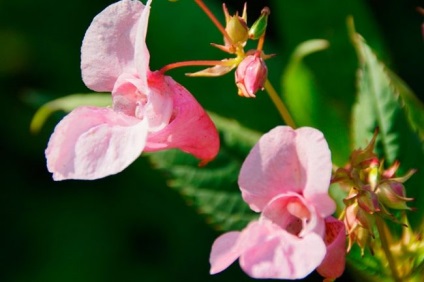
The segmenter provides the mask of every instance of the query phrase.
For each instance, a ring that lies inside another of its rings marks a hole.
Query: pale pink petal
[[[224,270],[236,260],[241,255],[237,242],[241,232],[234,231],[232,232],[225,233],[219,237],[215,240],[212,246],[210,257],[210,263],[211,265],[210,274],[215,274]]]
[[[139,74],[146,74],[149,70],[149,63],[150,55],[145,41],[146,39],[147,30],[150,11],[151,0],[148,0],[142,13],[138,23],[137,29],[137,33],[135,41],[135,66]],[[147,86],[147,76],[143,76],[143,83]]]
[[[219,137],[215,126],[203,108],[187,90],[168,76],[164,76],[156,71],[149,79],[149,86],[164,95],[170,95],[173,100],[173,113],[169,124],[163,129],[159,131],[150,133],[146,144],[145,151],[157,151],[165,149],[177,148],[185,152],[189,153],[202,160],[203,163],[210,161],[217,155],[219,148]]]
[[[297,157],[295,144],[296,132],[291,128],[287,126],[279,126],[264,134],[253,148],[243,163],[239,176],[239,185],[244,199],[254,211],[259,211],[276,195],[287,192],[301,192],[305,182],[304,177],[305,173],[300,165]]]
[[[278,126],[262,136],[259,141],[250,152],[242,166],[239,177],[239,185],[244,199],[254,211],[260,211],[274,196],[288,192],[293,192],[302,194],[306,192],[305,197],[315,203],[314,198],[325,198],[329,186],[331,174],[331,158],[327,143],[319,131],[312,128],[302,128],[295,130],[287,126]],[[324,199],[324,204],[318,203],[317,211],[321,214],[329,215],[329,211],[333,212],[335,206],[333,201],[327,195],[328,199]]]
[[[305,197],[314,205],[317,211],[322,217],[326,217],[330,215],[334,212],[336,207],[335,203],[328,194],[328,189],[330,184],[332,168],[331,153],[327,143],[322,133],[314,128],[304,127],[296,130],[297,134],[296,143],[297,152],[301,166],[306,170],[306,181],[303,193]]]
[[[322,261],[325,255],[325,245],[321,237],[314,233],[310,233],[306,236],[302,238],[292,235],[274,225],[274,228],[265,222],[261,222],[262,230],[263,233],[268,233],[266,237],[262,234],[263,241],[248,249],[240,255],[240,266],[248,275],[254,278],[292,279],[298,279],[303,278],[312,272]]]
[[[50,138],[46,153],[48,170],[53,173],[54,180],[75,179],[96,179],[120,172],[135,160],[143,150],[147,136],[147,123],[108,108],[85,107],[81,107],[74,110],[59,122]]]
[[[138,59],[135,58],[135,43],[140,29],[141,37],[145,37],[145,30],[148,16],[142,16],[144,6],[140,1],[134,0],[123,0],[110,5],[94,18],[85,35],[81,49],[81,67],[83,80],[88,87],[96,91],[111,91],[117,78],[123,73],[134,73],[143,69],[146,70],[139,75],[146,75],[149,59],[147,48],[139,38],[137,41],[137,48],[141,49],[140,53],[137,53]],[[136,67],[135,59],[138,62]]]
[[[217,238],[213,244],[210,256],[211,269],[209,273],[215,274],[225,269],[245,252],[251,248],[256,248],[262,245],[273,232],[278,232],[279,228],[269,221],[252,221],[249,225],[240,232],[235,231],[226,233]]]
[[[327,247],[327,252],[325,257],[322,263],[317,269],[318,273],[324,277],[329,278],[336,278],[342,275],[344,271],[345,267],[346,247],[346,234],[344,224],[340,221],[332,217],[329,217],[325,219],[326,224],[326,228],[325,243]]]

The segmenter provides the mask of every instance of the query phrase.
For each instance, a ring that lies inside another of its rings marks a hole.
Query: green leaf
[[[394,73],[388,69],[386,69],[386,72],[394,89],[398,93],[401,104],[407,115],[408,121],[410,125],[414,130],[418,132],[421,140],[424,140],[424,105],[421,101],[405,83]]]
[[[343,117],[344,114],[342,108],[338,106],[338,100],[332,98],[327,95],[320,86],[313,72],[304,62],[305,57],[318,51],[326,49],[329,45],[328,41],[320,39],[306,41],[298,45],[294,51],[284,72],[282,78],[282,96],[298,127],[299,126],[310,126],[320,129],[324,134],[329,144],[333,158],[333,162],[339,165],[343,165],[347,161],[349,154],[349,148],[347,123]]]
[[[204,215],[209,223],[221,230],[238,230],[246,226],[248,222],[257,217],[257,216],[242,199],[241,195],[237,182],[238,174],[242,163],[250,150],[260,137],[259,133],[243,127],[236,121],[224,118],[214,114],[210,114],[220,133],[221,143],[220,151],[216,159],[204,167],[198,167],[198,160],[192,156],[176,150],[170,150],[158,152],[148,155],[154,167],[162,170],[168,179],[168,185],[176,190],[185,197],[189,204],[193,206],[200,214]]]
[[[422,207],[424,203],[424,192],[423,188],[424,178],[424,147],[417,132],[422,132],[422,124],[416,124],[424,118],[421,104],[412,105],[416,99],[403,83],[388,70],[384,64],[380,62],[362,37],[354,31],[353,22],[350,22],[351,38],[358,55],[359,63],[357,82],[358,91],[357,96],[357,101],[353,108],[352,125],[353,148],[364,148],[371,139],[376,127],[379,131],[376,147],[376,150],[380,157],[385,160],[386,165],[390,165],[397,159],[400,163],[399,175],[403,175],[412,168],[419,170],[405,184],[407,195],[414,198],[413,206]],[[412,227],[416,227],[421,223],[423,215],[423,208],[407,214]]]
[[[80,106],[91,106],[106,107],[111,105],[112,103],[111,95],[107,95],[104,93],[92,93],[88,94],[74,94],[63,97],[49,102],[40,107],[34,115],[30,125],[30,132],[37,133],[41,129],[48,117],[52,114],[57,111],[62,111],[69,112],[76,108]]]

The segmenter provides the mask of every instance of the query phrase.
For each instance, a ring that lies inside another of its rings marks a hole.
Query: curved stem
[[[162,73],[164,73],[172,69],[189,66],[210,66],[223,65],[227,65],[228,63],[224,61],[212,60],[194,60],[192,61],[186,61],[173,63],[166,65],[159,70]]]
[[[296,126],[288,110],[283,102],[280,98],[276,91],[268,79],[267,79],[264,86],[266,91],[267,91],[272,101],[276,107],[282,118],[287,125],[295,129],[297,127]]]
[[[395,261],[390,251],[388,239],[386,234],[387,230],[384,223],[383,219],[378,216],[375,217],[377,229],[378,230],[381,243],[381,246],[384,252],[388,262],[391,271],[393,276],[394,281],[398,282],[402,282],[402,280],[399,276],[397,270]]]

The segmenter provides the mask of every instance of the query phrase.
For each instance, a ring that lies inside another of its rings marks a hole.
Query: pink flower
[[[256,92],[260,89],[263,89],[267,78],[267,67],[264,61],[260,56],[260,54],[256,53],[255,54],[246,56],[243,60],[238,66],[236,70],[235,75],[236,84],[238,88],[238,94],[247,98],[251,97],[255,97]]]
[[[213,159],[219,150],[219,138],[215,127],[205,111],[188,91],[170,77],[158,72],[152,72],[149,68],[149,52],[145,43],[151,0],[145,6],[139,1],[123,0],[109,6],[95,17],[85,35],[81,50],[81,62],[82,76],[86,85],[93,90],[112,92],[113,104],[112,108],[81,107],[74,110],[57,125],[46,150],[47,165],[55,180],[72,179],[96,179],[120,172],[135,160],[144,150],[149,152],[173,148],[178,148],[197,157],[205,163]]]
[[[259,220],[251,222],[242,232],[235,231],[226,233],[217,238],[212,247],[210,258],[212,275],[225,269],[238,258],[242,269],[250,276],[256,278],[301,279],[316,269],[320,274],[329,278],[336,278],[343,273],[345,262],[345,232],[343,223],[329,216],[335,211],[335,203],[328,195],[332,166],[329,148],[321,132],[312,128],[302,128],[295,130],[286,126],[279,126],[264,135],[251,151],[243,164],[239,177],[239,184],[243,198],[254,211],[261,212]]]

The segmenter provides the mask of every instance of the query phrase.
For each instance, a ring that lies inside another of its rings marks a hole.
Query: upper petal
[[[247,157],[242,166],[239,177],[239,185],[244,199],[254,211],[260,211],[274,196],[288,192],[303,193],[308,200],[313,202],[316,195],[329,200],[323,205],[317,202],[318,211],[321,215],[321,210],[325,209],[326,216],[329,210],[334,211],[335,206],[333,201],[327,195],[331,174],[331,156],[326,142],[322,135],[318,130],[311,128],[302,128],[295,130],[287,126],[278,126],[262,136],[258,142],[253,148]]]
[[[148,23],[150,12],[150,8],[152,0],[148,0],[146,4],[139,20],[137,28],[137,32],[135,42],[135,66],[139,74],[143,76],[143,82],[147,86],[147,76],[148,75],[144,76],[149,70],[149,63],[150,55],[145,41],[147,32]]]
[[[304,127],[296,130],[297,132],[296,144],[297,152],[301,164],[305,170],[305,186],[303,192],[305,198],[312,203],[321,217],[326,217],[330,215],[335,211],[336,207],[335,203],[329,195],[328,192],[331,178],[332,168],[331,153],[322,132],[316,129],[308,127]]]
[[[219,137],[215,126],[205,111],[192,95],[182,86],[176,82],[169,76],[164,76],[157,71],[149,79],[149,86],[154,87],[156,92],[166,93],[172,97],[173,101],[173,112],[169,124],[161,130],[150,133],[146,144],[145,151],[156,151],[166,149],[177,148],[183,151],[191,154],[205,162],[212,160],[217,155],[219,148]]]
[[[53,173],[54,180],[75,179],[96,179],[120,172],[124,169],[138,157],[143,150],[147,136],[147,123],[138,119],[114,111],[108,108],[85,107],[81,107],[74,110],[59,122],[50,138],[48,146],[45,153],[46,154],[48,170]]]
[[[117,78],[124,72],[132,72],[137,71],[141,76],[145,76],[148,70],[149,54],[144,40],[146,32],[149,10],[149,6],[145,7],[140,1],[134,0],[123,0],[110,5],[96,16],[86,32],[81,49],[81,63],[82,77],[86,85],[90,88],[96,91],[111,91]],[[147,5],[151,5],[149,0]]]

